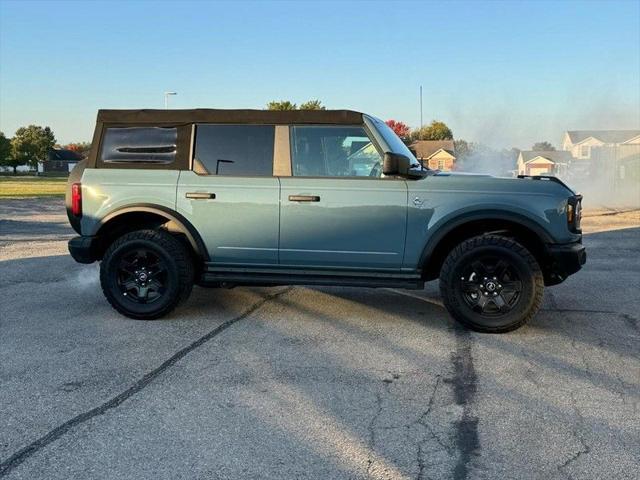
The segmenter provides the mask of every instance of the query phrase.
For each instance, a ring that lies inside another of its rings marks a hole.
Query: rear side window
[[[195,147],[195,158],[210,175],[245,176],[271,176],[273,171],[273,156],[275,127],[271,125],[222,125],[200,124],[196,126]]]
[[[173,127],[125,127],[123,128],[107,128],[102,141],[101,160],[105,163],[143,163],[168,164],[175,161],[177,148],[177,128]]]

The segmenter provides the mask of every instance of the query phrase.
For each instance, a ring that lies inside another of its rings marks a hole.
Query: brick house
[[[426,167],[443,171],[450,171],[454,169],[456,160],[454,145],[453,140],[434,141],[418,140],[409,145],[410,150],[414,152],[417,159]]]

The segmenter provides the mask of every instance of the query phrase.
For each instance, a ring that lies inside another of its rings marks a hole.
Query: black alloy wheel
[[[517,270],[507,259],[489,255],[478,258],[464,270],[460,281],[465,300],[472,310],[484,316],[499,316],[512,310],[517,304],[521,296],[523,285]]]
[[[451,251],[445,260],[440,273],[440,289],[444,304],[449,312],[458,322],[476,331],[491,333],[503,333],[517,329],[531,319],[539,309],[542,302],[544,287],[543,275],[536,259],[525,247],[513,239],[498,235],[488,234],[471,238],[462,242]]]
[[[166,286],[167,282],[168,273],[166,264],[162,257],[150,249],[146,248],[139,248],[121,256],[117,269],[117,283],[123,296],[127,296],[129,299],[139,303],[145,304],[158,301],[167,290]]]
[[[105,253],[101,263],[100,276],[102,289],[109,303],[120,313],[131,318],[149,320],[159,318],[167,314],[189,297],[194,281],[194,264],[187,246],[177,237],[163,230],[140,230],[125,234],[111,244]]]

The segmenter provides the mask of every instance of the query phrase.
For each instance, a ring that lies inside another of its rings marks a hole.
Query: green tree
[[[545,141],[541,142],[537,142],[532,146],[532,150],[535,151],[554,151],[556,150],[554,146],[549,142],[548,141]]]
[[[272,101],[267,104],[267,110],[285,111],[296,110],[298,109],[296,104],[291,102],[287,100],[280,101]]]
[[[19,162],[18,165],[26,164],[33,168],[37,168],[37,163],[46,159],[48,152],[52,149],[55,144],[55,137],[52,131],[49,127],[42,127],[34,125],[30,125],[27,127],[22,127],[17,130],[14,137],[11,142],[13,155],[14,159]]]
[[[314,100],[310,100],[301,104],[299,108],[301,110],[326,110],[326,107],[323,106],[321,101],[316,99]]]
[[[20,164],[15,161],[12,154],[11,140],[6,137],[3,132],[0,132],[0,166],[13,168],[14,176],[17,172],[17,166]]]
[[[413,131],[411,137],[414,140],[453,140],[453,135],[451,129],[442,121],[433,120],[430,124]]]

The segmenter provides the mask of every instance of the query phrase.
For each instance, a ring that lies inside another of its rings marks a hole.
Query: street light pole
[[[168,109],[168,97],[171,95],[175,96],[176,94],[177,96],[177,92],[165,92],[164,95],[165,105],[165,109]]]
[[[420,129],[423,125],[423,100],[422,89],[422,85],[420,85],[420,125]]]

